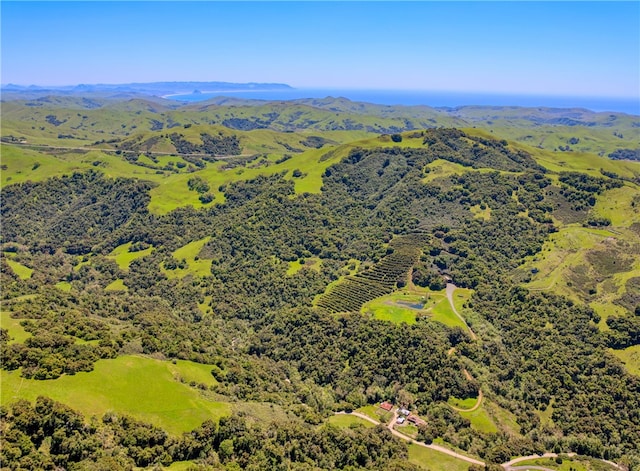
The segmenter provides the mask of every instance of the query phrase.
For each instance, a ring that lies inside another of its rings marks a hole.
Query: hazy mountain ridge
[[[188,94],[202,92],[263,90],[287,90],[293,88],[286,84],[276,83],[244,83],[188,81],[190,82],[162,82],[140,83],[110,84],[84,84],[65,86],[38,86],[34,85],[26,86],[11,84],[2,85],[0,89],[3,95],[3,99],[31,99],[54,94],[75,97],[110,97],[115,98],[129,95],[140,95],[159,96],[177,94]]]
[[[594,112],[582,109],[465,106],[456,108],[434,108],[426,106],[393,106],[356,102],[343,98],[306,99],[286,101],[268,101],[221,97],[195,103],[183,103],[157,97],[143,96],[120,98],[58,96],[48,95],[36,99],[4,101],[2,106],[3,138],[10,136],[35,144],[42,143],[53,145],[62,138],[84,146],[97,141],[129,138],[148,131],[203,125],[219,125],[239,131],[270,130],[281,132],[359,132],[373,135],[439,127],[477,127],[529,145],[560,152],[574,151],[616,156],[633,155],[640,146],[640,117],[622,113]]]

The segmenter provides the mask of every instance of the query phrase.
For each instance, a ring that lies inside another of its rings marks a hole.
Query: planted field
[[[395,289],[399,281],[406,282],[409,271],[419,258],[421,248],[425,241],[423,235],[417,234],[397,237],[388,244],[395,250],[370,269],[344,278],[341,282],[329,288],[325,294],[319,298],[317,305],[333,312],[340,312],[359,311],[364,304],[374,299],[390,293]]]
[[[31,380],[20,377],[18,371],[1,371],[2,387],[1,396],[3,404],[21,398],[33,401],[40,395],[45,395],[70,406],[87,416],[100,416],[109,411],[126,414],[161,427],[174,435],[193,429],[208,419],[216,419],[231,412],[227,404],[208,400],[201,391],[181,382],[180,378],[187,382],[192,381],[213,384],[214,378],[208,373],[210,366],[181,361],[175,363],[134,356],[122,356],[112,360],[101,360],[96,363],[94,371],[45,381]]]

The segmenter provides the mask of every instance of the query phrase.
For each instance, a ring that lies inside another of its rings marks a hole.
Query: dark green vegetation
[[[25,469],[130,469],[134,466],[168,465],[175,461],[198,460],[205,469],[242,469],[253,470],[276,469],[309,469],[310,463],[320,469],[342,469],[411,470],[416,468],[403,462],[407,455],[407,445],[393,438],[383,427],[373,428],[360,427],[344,431],[329,425],[319,430],[295,423],[281,423],[276,430],[250,423],[242,417],[223,418],[216,424],[208,420],[191,432],[178,437],[172,437],[162,430],[113,413],[87,423],[83,417],[64,405],[42,397],[33,405],[25,401],[18,401],[2,411],[3,465]]]
[[[394,134],[341,145],[357,135],[321,132],[330,124],[303,124],[304,112],[329,118],[327,101],[288,105],[237,103],[235,108],[209,104],[171,109],[160,103],[111,102],[93,111],[95,122],[118,115],[130,136],[114,127],[109,157],[79,171],[65,167],[59,176],[5,185],[2,190],[2,307],[13,321],[0,339],[3,368],[25,378],[48,379],[90,372],[96,363],[131,354],[211,365],[211,382],[192,382],[202,399],[233,404],[234,414],[180,436],[128,419],[125,410],[90,419],[46,399],[2,405],[3,461],[14,468],[122,469],[188,460],[217,469],[411,469],[405,445],[380,428],[318,426],[335,412],[393,399],[419,413],[428,423],[417,431],[420,440],[441,440],[491,464],[542,451],[574,452],[640,466],[640,377],[629,374],[610,349],[632,348],[640,343],[638,215],[618,220],[616,204],[632,210],[638,202],[639,165],[565,153],[561,165],[552,154],[475,130],[390,128],[398,117],[369,117]],[[364,303],[412,285],[443,289],[445,276],[473,292],[463,311],[478,340],[459,326],[450,327],[420,315],[412,325],[378,320],[359,312]],[[53,116],[26,139],[52,143],[47,126],[62,127],[92,112],[64,99],[50,99],[27,113],[23,104],[7,103],[8,129],[29,131],[28,121]],[[180,192],[212,198],[197,209],[185,202],[159,214],[149,210],[154,193],[163,191],[166,179],[179,178]],[[6,144],[16,169],[21,159],[38,159],[34,173],[52,163],[53,155]],[[482,427],[446,404],[474,400],[483,391]],[[598,238],[586,253],[560,252],[572,233]],[[100,162],[148,169],[136,179],[108,176]],[[266,419],[246,414],[255,403],[269,403],[294,415],[296,420],[274,413]],[[356,128],[366,120],[352,109],[330,119]],[[193,121],[198,113],[232,121],[233,129]],[[318,164],[317,191],[303,191],[298,184]],[[95,138],[90,124],[70,132],[78,145]],[[246,153],[247,144],[271,148],[266,156],[221,157]],[[239,131],[260,122],[269,130]],[[525,289],[538,281],[552,288]],[[134,131],[143,124],[163,129]],[[334,106],[350,108],[349,102],[337,101]],[[19,181],[19,171],[6,168]],[[22,341],[10,341],[14,331]]]

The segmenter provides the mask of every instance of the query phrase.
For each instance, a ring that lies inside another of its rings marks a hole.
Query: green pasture
[[[117,247],[108,255],[109,258],[113,258],[116,262],[121,270],[128,270],[131,263],[135,260],[143,257],[152,253],[154,247],[149,247],[146,249],[138,251],[130,251],[131,245],[132,247],[132,242],[128,242]]]
[[[501,430],[506,432],[512,436],[520,436],[521,427],[517,422],[517,418],[513,413],[484,397],[482,407],[495,425]]]
[[[75,172],[83,172],[91,169],[100,171],[110,178],[124,177],[129,178],[138,178],[158,182],[167,178],[163,172],[159,173],[155,170],[135,165],[128,162],[121,157],[110,153],[105,153],[98,150],[84,151],[80,153],[74,153],[67,150],[56,151],[52,149],[46,153],[35,150],[6,145],[0,146],[2,154],[2,165],[6,165],[6,170],[2,171],[1,181],[3,185],[23,182],[28,180],[34,182],[57,176],[69,175]]]
[[[424,300],[424,296],[416,295],[410,295],[405,292],[400,292],[377,298],[363,305],[361,312],[370,314],[376,319],[388,321],[395,323],[400,323],[415,324],[418,313],[424,312],[422,308],[416,308],[410,307],[406,304],[413,304],[423,306]]]
[[[55,284],[55,287],[65,292],[70,292],[72,287],[71,283],[66,281],[60,281]]]
[[[418,316],[426,316],[435,321],[451,327],[459,327],[466,329],[465,325],[454,313],[444,291],[434,291],[424,288],[403,290],[377,298],[363,305],[361,312],[371,315],[377,319],[398,323],[404,322],[410,324],[415,323]],[[456,289],[454,296],[454,303],[459,312],[462,308],[462,304],[471,296],[471,290]],[[423,306],[419,309],[417,305]]]
[[[640,345],[634,345],[621,350],[610,350],[624,365],[627,372],[633,375],[640,376]]]
[[[174,363],[138,356],[122,356],[115,359],[101,360],[96,363],[94,371],[87,373],[78,373],[72,376],[66,375],[54,380],[39,381],[21,378],[18,371],[0,371],[2,382],[1,398],[3,405],[21,397],[33,401],[38,395],[44,395],[66,404],[87,416],[100,416],[109,411],[126,414],[161,427],[174,435],[193,429],[208,419],[217,419],[230,413],[229,404],[207,400],[200,390],[180,382],[180,378],[187,382],[192,381],[213,385],[214,379],[209,373],[211,366],[179,361]]]
[[[613,232],[607,230],[587,228],[576,225],[564,226],[557,232],[550,235],[545,243],[541,252],[528,258],[521,268],[532,279],[524,285],[533,290],[548,291],[567,296],[577,302],[586,302],[601,316],[599,327],[607,331],[606,320],[610,315],[626,315],[626,310],[614,302],[625,293],[627,281],[631,278],[640,276],[640,255],[634,250],[636,236],[632,231],[622,228]],[[590,279],[592,284],[587,288]]]
[[[293,154],[291,159],[279,163],[275,163],[283,154],[271,154],[267,160],[270,164],[262,166],[252,166],[251,162],[245,167],[239,167],[226,169],[226,162],[218,162],[211,164],[207,164],[206,168],[190,174],[173,174],[162,181],[159,186],[151,190],[151,201],[149,207],[150,211],[160,214],[165,214],[178,207],[189,205],[198,208],[207,206],[199,201],[199,194],[188,189],[187,181],[196,175],[204,179],[210,185],[210,193],[215,197],[212,203],[219,203],[224,201],[224,196],[219,190],[219,186],[234,182],[253,179],[261,175],[271,175],[284,172],[286,178],[293,180],[296,193],[318,193],[322,185],[322,175],[328,166],[338,161],[347,154],[351,146],[347,145],[334,149],[329,148],[311,149],[299,154]],[[293,177],[294,170],[298,170],[302,173],[301,177]],[[326,154],[332,151],[330,158],[320,159]]]
[[[547,159],[558,162],[560,166],[572,165],[572,155],[583,155],[588,154],[605,159],[608,154],[619,148],[637,148],[640,143],[638,137],[637,132],[633,127],[633,119],[619,120],[614,125],[601,123],[599,127],[550,125],[532,126],[531,121],[503,119],[492,117],[490,126],[487,122],[478,122],[478,126],[485,129],[464,128],[465,133],[472,135],[480,135],[497,139],[508,139],[511,145],[517,148],[523,147],[536,149],[547,155]],[[581,164],[591,170],[598,170],[597,161],[589,160]],[[560,146],[564,147],[569,145],[572,151],[560,151]],[[623,139],[613,135],[614,131],[624,135]],[[577,138],[578,142],[573,144],[569,141],[573,138]]]
[[[371,428],[375,426],[374,424],[368,421],[356,416],[345,414],[337,414],[332,416],[327,419],[326,423],[333,425],[339,428],[350,428],[358,426],[362,426],[367,428]]]
[[[8,259],[10,258],[5,258],[5,260],[14,273],[21,279],[24,280],[31,278],[34,270],[14,260]]]
[[[373,419],[382,423],[387,423],[393,416],[391,412],[387,412],[377,406],[373,405],[368,405],[360,408],[354,411],[363,414]]]
[[[560,471],[612,471],[618,469],[603,461],[585,456],[570,456],[560,453],[561,463],[557,463],[556,458],[537,458],[520,462],[517,463],[517,466],[535,466]]]
[[[124,285],[124,281],[121,279],[116,279],[105,287],[106,292],[107,291],[128,291],[128,286]]]
[[[608,218],[610,220],[613,227],[628,227],[635,223],[640,223],[640,188],[636,185],[628,183],[625,186],[608,190],[599,195],[593,211],[597,216]]]
[[[479,408],[471,412],[457,412],[464,418],[470,420],[472,428],[482,433],[497,433],[499,429],[491,417],[482,405]]]
[[[199,469],[195,462],[191,461],[177,461],[172,463],[168,466],[161,468],[172,471],[189,471],[195,469]],[[155,470],[155,465],[154,468]]]
[[[183,269],[178,268],[174,270],[170,270],[163,268],[163,272],[170,278],[182,278],[189,274],[202,277],[211,275],[211,268],[212,260],[208,259],[196,259],[204,246],[212,237],[205,237],[205,238],[191,242],[173,252],[173,257],[177,260],[185,260],[188,266]]]
[[[470,209],[475,218],[480,219],[487,221],[491,219],[491,210],[489,206],[486,206],[484,210],[483,208],[482,210],[481,205],[475,205],[470,208]]]
[[[274,422],[291,421],[300,421],[300,418],[286,406],[272,403],[260,402],[235,402],[230,405],[233,414],[242,416],[251,421],[267,424]]]
[[[409,444],[409,462],[424,469],[434,471],[467,471],[470,464],[467,462],[429,448],[414,444]]]
[[[555,152],[517,143],[513,143],[514,147],[519,147],[531,154],[536,161],[552,172],[558,172],[575,171],[585,173],[594,176],[602,177],[601,169],[610,172],[616,173],[621,176],[627,178],[634,178],[640,175],[640,162],[620,161],[616,161],[590,153],[578,152]]]
[[[2,311],[0,314],[0,327],[7,330],[10,339],[8,343],[23,343],[27,338],[31,337],[31,333],[25,331],[20,322],[25,319],[15,319],[11,317],[11,312],[6,311]]]
[[[292,276],[302,269],[304,267],[311,268],[317,271],[321,270],[322,263],[321,259],[317,257],[312,257],[304,260],[304,264],[300,259],[293,261],[288,262],[287,273],[286,271],[287,276]]]
[[[450,397],[447,402],[450,405],[462,409],[471,409],[477,404],[478,398],[471,398],[461,399],[453,397]]]
[[[536,271],[527,287],[534,290],[562,290],[564,295],[567,290],[566,286],[559,286],[564,279],[565,272],[570,267],[583,262],[584,258],[584,251],[594,247],[608,237],[613,235],[607,230],[585,228],[578,225],[564,226],[557,232],[550,235],[543,245],[541,252],[528,258],[522,268]]]
[[[418,427],[412,424],[405,421],[405,423],[401,425],[397,425],[393,428],[397,431],[411,438],[416,438],[419,432]]]
[[[486,173],[490,172],[494,170],[488,168],[484,169],[476,169],[464,166],[460,164],[441,159],[437,159],[425,166],[424,173],[425,175],[422,180],[423,183],[430,183],[436,179],[448,177],[455,175],[460,175],[472,171]]]

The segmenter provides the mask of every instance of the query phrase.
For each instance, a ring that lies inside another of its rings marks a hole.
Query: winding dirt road
[[[401,439],[422,447],[428,448],[464,461],[481,466],[485,466],[485,463],[479,460],[463,455],[444,447],[434,444],[427,444],[423,442],[420,442],[405,435],[395,430],[393,426],[397,419],[397,412],[394,412],[393,418],[390,421],[386,426],[393,435]],[[356,412],[337,412],[337,414],[346,414],[355,416],[377,425],[381,423],[364,414]]]
[[[469,332],[472,339],[477,341],[477,337],[476,335],[466,322],[465,320],[456,309],[453,299],[453,294],[456,288],[456,286],[452,283],[447,283],[446,288],[446,294],[449,301],[451,307],[454,313],[462,322],[467,328]]]
[[[554,453],[545,453],[541,455],[532,455],[515,458],[506,463],[502,464],[503,468],[508,471],[517,471],[530,469],[554,471],[543,466],[529,465],[517,466],[517,464],[525,461],[543,458],[555,458],[561,455]],[[625,471],[626,469],[613,462],[602,459],[593,458],[609,465],[612,467],[621,471]],[[563,454],[564,456],[573,457],[577,456],[577,454],[571,452]]]
[[[476,404],[471,408],[467,409],[458,408],[458,407],[449,404],[450,407],[455,410],[459,412],[472,412],[476,410],[481,406],[483,398],[483,394],[481,389],[479,389],[478,392],[478,396]]]

